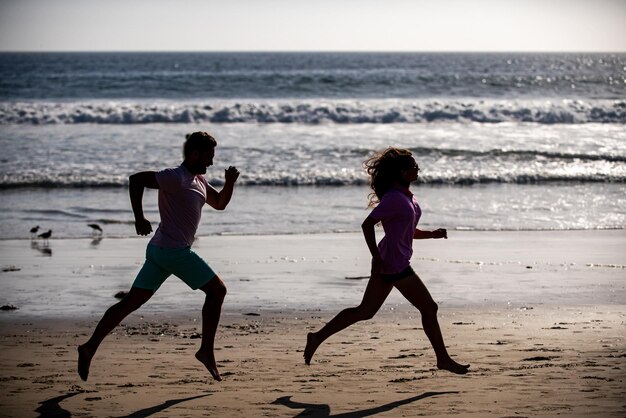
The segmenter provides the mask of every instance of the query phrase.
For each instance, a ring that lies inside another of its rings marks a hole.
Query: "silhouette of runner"
[[[82,380],[87,380],[91,361],[104,338],[126,317],[149,300],[165,280],[173,273],[193,289],[200,289],[207,295],[202,310],[202,338],[201,345],[195,356],[207,369],[216,380],[221,380],[214,356],[214,341],[223,301],[226,294],[226,286],[208,264],[191,249],[205,203],[218,210],[223,210],[230,202],[239,171],[232,166],[225,170],[225,183],[220,192],[215,189],[203,178],[207,168],[212,165],[217,143],[207,132],[196,132],[186,136],[184,148],[184,160],[180,166],[156,172],[150,171],[136,173],[129,177],[129,190],[137,234],[146,236],[152,232],[151,223],[144,217],[142,203],[144,188],[159,189],[158,199],[161,221],[146,250],[146,260],[127,295],[120,301],[107,310],[88,341],[78,347],[78,372]]]
[[[466,374],[470,365],[459,364],[450,357],[445,346],[436,315],[438,307],[424,284],[409,264],[412,253],[412,243],[414,239],[447,238],[447,231],[443,229],[428,231],[416,229],[422,212],[410,189],[410,184],[418,178],[419,167],[409,150],[394,148],[389,148],[365,161],[365,166],[370,177],[370,185],[374,192],[370,194],[370,206],[377,205],[363,223],[362,228],[365,240],[372,256],[371,276],[368,283],[360,306],[345,309],[338,314],[320,330],[308,334],[304,355],[305,363],[309,364],[318,347],[329,337],[359,321],[371,319],[382,305],[393,288],[397,288],[407,300],[421,312],[423,328],[436,354],[438,367],[458,374]],[[381,221],[385,235],[378,245],[376,244],[375,225]]]

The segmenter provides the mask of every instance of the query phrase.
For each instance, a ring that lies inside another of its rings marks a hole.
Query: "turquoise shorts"
[[[199,256],[188,247],[182,248],[166,248],[148,244],[146,250],[146,260],[142,268],[139,272],[133,284],[134,287],[156,291],[171,274],[177,276],[191,288],[195,290],[207,284],[216,274],[210,266]]]

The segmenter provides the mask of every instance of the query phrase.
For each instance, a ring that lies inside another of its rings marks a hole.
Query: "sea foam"
[[[330,123],[343,124],[376,124],[446,122],[470,122],[485,123],[516,122],[545,124],[626,123],[626,101],[621,100],[555,101],[450,100],[416,101],[390,100],[337,101],[312,100],[291,102],[283,101],[232,101],[200,103],[168,102],[0,102],[0,124],[126,124],[177,123],[287,123],[310,124]]]

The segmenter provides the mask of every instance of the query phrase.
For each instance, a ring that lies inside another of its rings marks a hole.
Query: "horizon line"
[[[356,54],[361,53],[368,54],[401,53],[447,54],[533,54],[565,54],[569,53],[578,54],[625,54],[626,50],[621,51],[615,50],[604,50],[600,51],[582,50],[548,50],[544,51],[534,50],[469,50],[465,51],[461,50],[278,50],[247,50],[243,49],[223,50],[139,50],[70,50],[59,49],[49,50],[4,50],[0,49],[0,53],[330,53],[352,53]]]

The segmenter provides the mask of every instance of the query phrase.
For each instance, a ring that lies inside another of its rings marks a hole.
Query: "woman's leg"
[[[307,335],[307,343],[304,353],[305,363],[309,364],[311,359],[319,345],[331,336],[359,321],[370,319],[373,317],[382,305],[394,286],[385,282],[377,275],[370,277],[362,300],[359,306],[345,309],[338,314],[320,330]]]
[[[450,357],[445,346],[437,317],[438,306],[431,296],[428,290],[421,280],[417,275],[411,275],[394,283],[394,285],[410,303],[411,303],[421,312],[423,328],[436,354],[437,360],[437,368],[444,369],[459,374],[463,374],[467,373],[469,365],[463,365],[456,362]]]

